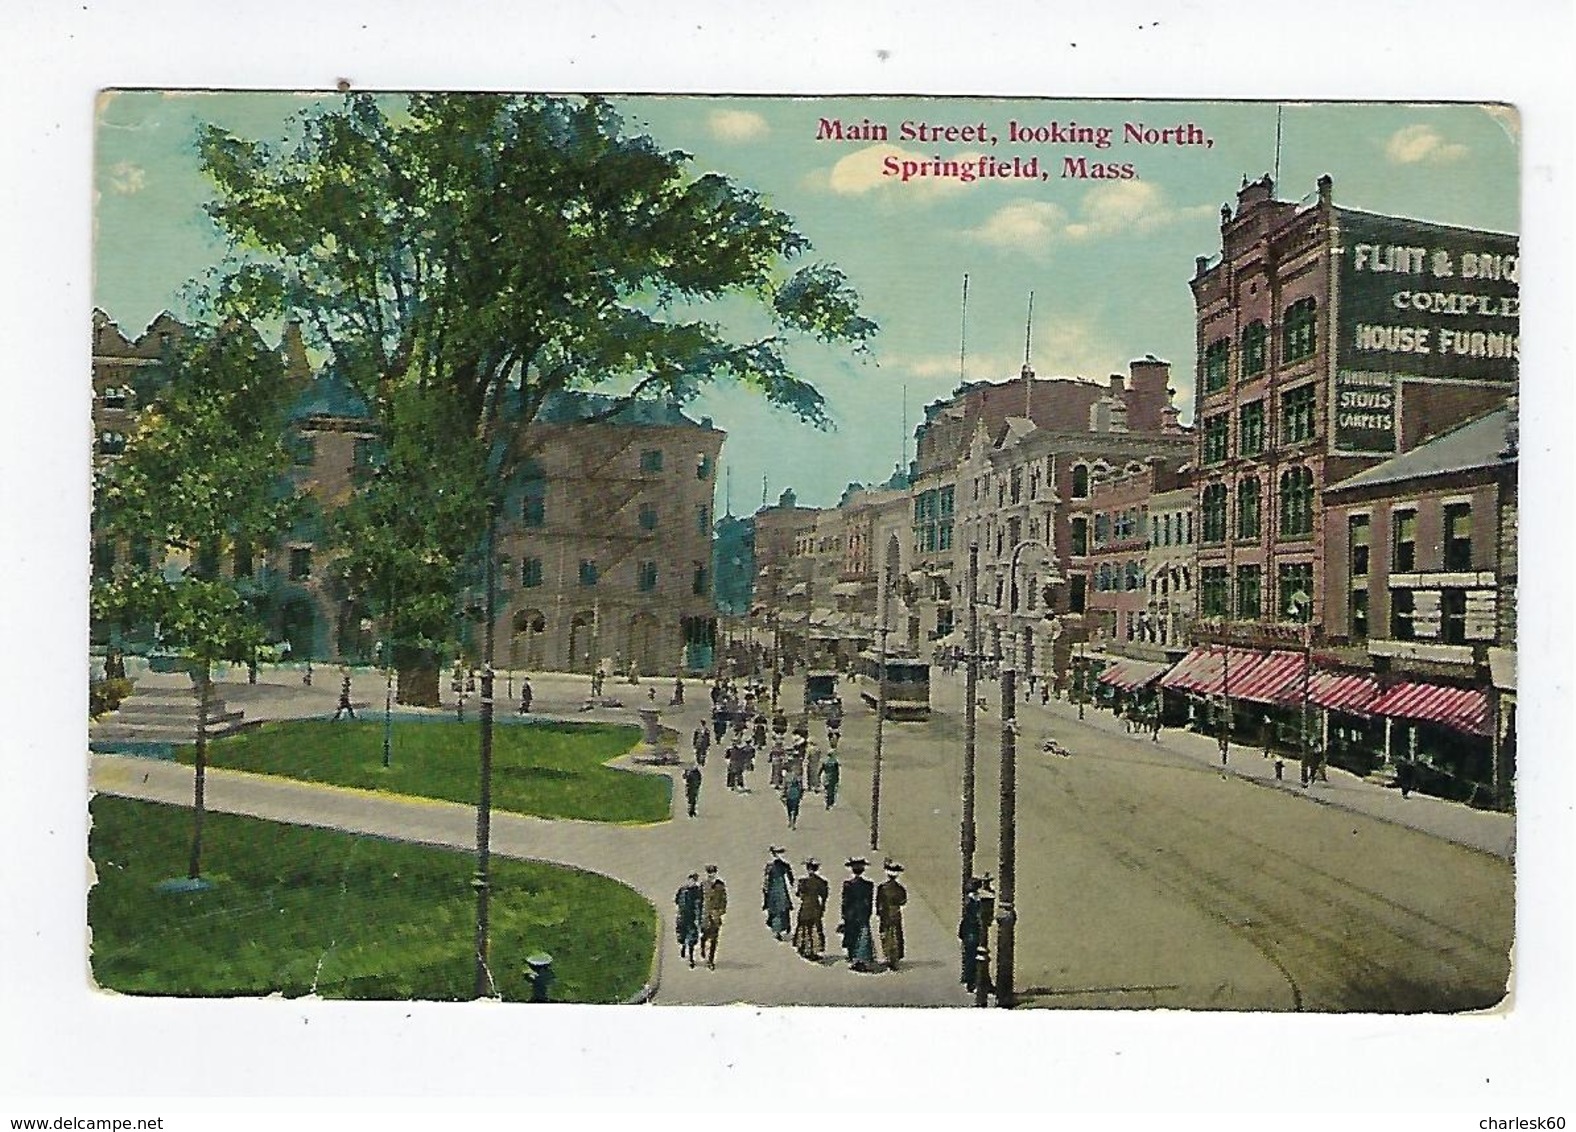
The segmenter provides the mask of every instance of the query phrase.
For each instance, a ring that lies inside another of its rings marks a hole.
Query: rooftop
[[[1511,409],[1502,407],[1469,421],[1413,449],[1330,486],[1328,491],[1343,491],[1427,478],[1465,471],[1496,468],[1515,463],[1517,458],[1514,452],[1507,452],[1507,435],[1512,426]]]

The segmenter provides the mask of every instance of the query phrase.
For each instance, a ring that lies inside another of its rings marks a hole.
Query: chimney
[[[1113,396],[1109,398],[1110,404],[1110,416],[1109,431],[1113,433],[1124,433],[1128,432],[1126,402],[1119,396]],[[1114,375],[1114,380],[1120,380],[1119,375]]]
[[[1109,385],[1112,396],[1119,397],[1125,392],[1125,375],[1114,373],[1109,376]]]
[[[1327,207],[1331,204],[1333,195],[1333,179],[1327,173],[1320,176],[1317,181],[1318,193],[1321,206]]]
[[[1195,256],[1195,278],[1199,278],[1207,271],[1209,257],[1205,256]]]
[[[1166,388],[1167,403],[1162,412],[1162,422],[1161,431],[1164,435],[1173,436],[1183,435],[1184,431],[1179,420],[1180,411],[1174,401],[1177,392],[1172,388]]]

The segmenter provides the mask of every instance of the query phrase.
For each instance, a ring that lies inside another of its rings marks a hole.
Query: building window
[[[1311,621],[1313,588],[1313,567],[1311,563],[1281,564],[1278,569],[1279,597],[1279,617],[1284,620]]]
[[[1349,573],[1352,578],[1365,578],[1369,573],[1370,531],[1370,517],[1366,515],[1354,515],[1348,519]]]
[[[127,444],[127,439],[124,434],[112,431],[106,431],[101,433],[99,440],[99,451],[101,455],[114,456],[123,454]]]
[[[1282,394],[1283,442],[1289,444],[1299,443],[1312,439],[1315,434],[1315,389],[1313,384],[1307,384]]]
[[[1457,645],[1466,644],[1466,623],[1467,595],[1465,589],[1447,588],[1441,592],[1442,635],[1444,643]]]
[[[1414,510],[1396,511],[1392,517],[1392,572],[1403,573],[1416,570],[1416,549],[1417,515]]]
[[[696,472],[697,479],[703,481],[710,477],[712,468],[712,462],[710,457],[702,454],[697,461]]]
[[[1464,572],[1472,570],[1472,540],[1470,503],[1447,504],[1444,509],[1444,570],[1454,572]]]
[[[1238,454],[1246,457],[1255,456],[1263,452],[1265,445],[1264,424],[1265,426],[1264,401],[1259,400],[1243,405],[1239,411],[1238,444]]]
[[[639,564],[638,572],[637,587],[640,592],[647,593],[655,592],[657,585],[657,564],[653,561],[644,561]]]
[[[1245,620],[1258,620],[1262,615],[1262,599],[1261,595],[1262,579],[1261,567],[1255,565],[1238,567],[1236,574],[1237,597],[1236,606],[1236,617]]]
[[[1226,541],[1227,519],[1227,489],[1224,484],[1211,484],[1204,489],[1202,497],[1202,542],[1207,543],[1219,543]]]
[[[1206,417],[1203,422],[1202,439],[1202,460],[1204,464],[1213,464],[1222,462],[1227,458],[1229,447],[1229,416],[1223,413]]]
[[[315,463],[316,447],[316,440],[314,436],[303,434],[297,434],[290,439],[290,451],[293,462],[296,466],[310,466]]]
[[[709,576],[707,568],[703,565],[698,565],[694,567],[692,582],[692,593],[696,596],[705,596],[709,591]]]
[[[537,480],[526,483],[522,504],[522,522],[526,528],[539,528],[545,526],[545,483]]]
[[[1079,574],[1070,576],[1069,583],[1069,612],[1081,614],[1085,612],[1086,604],[1087,580],[1086,575]]]
[[[1252,376],[1265,371],[1267,360],[1267,345],[1268,331],[1262,321],[1254,321],[1242,332],[1241,367],[1244,376]]]
[[[140,570],[150,569],[152,564],[152,544],[146,537],[136,536],[130,540],[130,556],[133,567]]]
[[[1228,383],[1230,342],[1228,338],[1220,338],[1209,344],[1204,351],[1204,392],[1209,393],[1225,389]]]
[[[1076,556],[1085,556],[1088,552],[1088,520],[1084,517],[1076,517],[1070,521],[1070,535],[1071,555]]]
[[[639,511],[639,525],[642,530],[650,532],[655,530],[658,525],[658,515],[657,508],[651,504],[642,504]]]
[[[593,587],[597,585],[599,580],[599,569],[595,560],[580,560],[578,573],[579,585],[583,587]]]
[[[1080,499],[1089,497],[1089,470],[1086,465],[1080,464],[1075,466],[1072,471],[1072,497]]]
[[[542,559],[538,557],[529,557],[522,560],[521,575],[521,585],[526,588],[533,588],[541,586],[544,580]]]
[[[253,547],[249,541],[241,540],[236,543],[233,554],[232,567],[232,577],[239,579],[252,577],[255,568]]]
[[[1350,596],[1350,630],[1351,638],[1356,641],[1366,641],[1369,634],[1369,593],[1365,584],[1363,588],[1353,589]]]
[[[312,548],[296,547],[289,551],[289,579],[297,581],[306,580],[310,578],[312,570]]]
[[[658,449],[643,450],[640,457],[640,470],[644,473],[660,473],[663,468],[663,452]]]
[[[1128,592],[1134,592],[1143,588],[1143,579],[1141,563],[1132,560],[1126,566],[1124,573],[1124,589]]]
[[[949,522],[943,522],[937,526],[937,550],[946,551],[953,549],[953,524]]]
[[[1414,617],[1414,592],[1409,589],[1391,589],[1390,594],[1390,635],[1392,639],[1406,641],[1415,640]]]
[[[703,537],[709,537],[711,533],[710,514],[709,507],[703,505],[697,508],[696,519],[697,534]]]
[[[1316,300],[1310,297],[1293,304],[1286,310],[1283,345],[1283,358],[1286,363],[1292,363],[1312,356],[1315,351],[1315,334],[1317,321]]]
[[[1093,528],[1093,542],[1095,547],[1101,547],[1110,541],[1111,533],[1111,520],[1109,514],[1102,512],[1095,514]]]
[[[1282,474],[1280,485],[1280,536],[1285,537],[1301,537],[1311,534],[1313,526],[1313,478],[1311,469],[1304,467],[1292,467]]]
[[[1259,482],[1255,477],[1239,481],[1237,488],[1237,539],[1257,539],[1260,534],[1260,497]]]
[[[1204,617],[1223,617],[1227,615],[1228,606],[1229,584],[1226,567],[1222,566],[1202,567],[1200,577],[1200,591],[1201,612]]]
[[[1010,478],[1010,498],[1013,505],[1021,502],[1023,481],[1023,468],[1019,466],[1011,469]]]
[[[127,405],[128,390],[124,387],[116,386],[105,387],[102,396],[105,409],[125,409]]]

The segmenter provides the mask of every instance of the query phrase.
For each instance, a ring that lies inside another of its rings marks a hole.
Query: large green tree
[[[192,330],[173,348],[168,382],[140,415],[123,454],[102,466],[96,478],[94,506],[98,538],[146,547],[148,552],[118,563],[109,576],[96,580],[91,594],[94,617],[126,627],[155,626],[158,644],[190,660],[198,711],[193,834],[187,875],[196,880],[201,872],[207,729],[213,663],[251,661],[267,646],[267,629],[260,614],[258,585],[251,576],[224,572],[221,564],[273,545],[298,512],[299,499],[283,472],[291,464],[285,447],[288,406],[293,393],[281,359],[248,327]]]
[[[384,97],[358,94],[301,114],[297,144],[280,150],[212,127],[199,137],[202,162],[218,193],[208,210],[235,250],[214,290],[219,307],[249,317],[296,312],[389,426],[397,427],[409,392],[435,393],[456,410],[450,417],[476,455],[485,530],[468,533],[486,546],[481,756],[482,800],[478,813],[478,995],[484,988],[492,659],[496,594],[491,547],[502,500],[528,452],[525,431],[549,398],[563,390],[602,388],[619,394],[608,413],[640,397],[687,403],[713,381],[738,382],[808,423],[829,424],[824,397],[789,365],[788,344],[804,338],[859,351],[876,331],[842,271],[812,257],[810,241],[759,193],[717,173],[696,173],[691,157],[630,129],[605,99],[461,94]],[[444,544],[443,524],[430,513],[402,528],[416,540],[382,561],[465,560],[464,549]],[[397,570],[392,587],[407,598],[422,591],[421,579]],[[730,331],[742,311],[751,315],[760,333]],[[380,573],[371,561],[353,569],[370,582]],[[450,596],[467,581],[456,574]]]

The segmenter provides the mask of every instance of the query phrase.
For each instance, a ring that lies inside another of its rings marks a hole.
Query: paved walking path
[[[616,878],[650,898],[662,920],[655,1002],[693,1004],[959,1006],[971,1001],[958,981],[955,910],[931,908],[911,886],[905,924],[909,959],[900,970],[861,975],[837,959],[837,902],[847,856],[868,854],[868,831],[860,817],[843,804],[828,812],[820,794],[806,794],[797,829],[788,830],[784,808],[768,785],[764,759],[750,778],[750,794],[725,789],[723,759],[709,758],[696,819],[687,818],[678,768],[637,767],[628,757],[613,765],[674,776],[674,818],[648,826],[621,826],[493,813],[492,852],[584,868]],[[469,806],[309,783],[213,767],[207,773],[207,805],[214,810],[462,849],[475,849],[475,809]],[[817,856],[832,890],[825,926],[832,957],[818,964],[804,960],[768,932],[761,906],[761,875],[772,844],[783,845],[798,877],[807,856]],[[647,681],[637,688],[609,681],[607,692],[626,706],[583,711],[588,682],[583,675],[533,674],[533,716],[632,722],[654,687],[665,725],[678,731],[687,758],[689,733],[709,712],[708,684],[689,680],[687,705],[670,707],[672,681]],[[673,931],[673,894],[689,872],[717,863],[730,894],[715,970],[692,969],[680,958]],[[244,670],[222,684],[223,697],[254,720],[331,716],[338,698],[338,674],[323,666],[309,689],[289,670],[266,671],[258,685],[246,685]],[[189,806],[192,794],[192,770],[167,760],[100,754],[92,758],[91,786],[105,793]],[[379,674],[358,669],[352,697],[364,718],[381,718],[383,682]],[[502,702],[509,683],[499,679],[500,723],[510,726],[518,717]],[[444,681],[448,706],[424,714],[454,716],[453,700]],[[868,876],[880,881],[880,861],[873,858]],[[465,718],[475,719],[473,696]],[[493,956],[498,963],[524,957]]]
[[[1079,729],[1090,728],[1164,750],[1181,759],[1210,766],[1253,783],[1307,798],[1310,802],[1335,807],[1390,822],[1511,860],[1515,850],[1515,814],[1483,810],[1415,792],[1404,799],[1396,788],[1329,766],[1328,779],[1302,787],[1296,758],[1285,758],[1284,779],[1275,779],[1275,756],[1265,757],[1262,748],[1232,742],[1226,767],[1221,767],[1217,737],[1183,729],[1165,728],[1156,744],[1147,733],[1128,733],[1122,720],[1109,710],[1087,704],[1082,721],[1076,704],[1055,699],[1042,707],[1037,691],[1028,702],[1021,698],[1016,707],[1022,733],[1020,749],[1035,749],[1047,734],[1077,754]],[[977,721],[981,749],[993,748],[1000,729],[1000,684],[981,678],[978,695],[986,701]],[[938,677],[953,681],[961,690],[966,678],[962,671]]]

